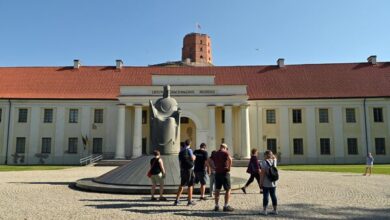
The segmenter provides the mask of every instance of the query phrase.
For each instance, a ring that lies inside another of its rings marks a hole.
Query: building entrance
[[[192,149],[195,150],[197,145],[196,140],[196,126],[194,122],[194,121],[187,117],[181,117],[180,132],[180,138],[181,144],[183,144],[185,140],[190,139],[192,143],[191,146]]]

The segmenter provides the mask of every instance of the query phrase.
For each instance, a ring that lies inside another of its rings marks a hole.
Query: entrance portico
[[[177,101],[182,112],[181,117],[186,117],[192,120],[195,125],[196,131],[193,131],[197,146],[201,143],[207,143],[208,147],[208,151],[216,150],[222,141],[228,144],[231,155],[240,158],[248,158],[250,150],[250,141],[249,120],[246,85],[229,85],[223,86],[210,84],[210,76],[193,76],[198,85],[182,85],[188,83],[193,83],[193,80],[189,82],[181,80],[179,84],[177,80],[181,78],[180,76],[173,78],[169,75],[168,80],[159,74],[159,84],[165,83],[171,85],[171,94]],[[118,128],[117,135],[116,158],[121,159],[128,157],[135,158],[141,156],[143,144],[147,145],[147,152],[151,152],[154,146],[150,146],[149,135],[149,127],[147,123],[143,128],[143,116],[148,118],[149,104],[149,100],[155,101],[163,92],[162,85],[153,85],[151,86],[121,86],[120,91],[118,110]],[[131,123],[131,131],[126,130],[126,111],[130,111]],[[126,145],[126,135],[132,135],[130,146]],[[125,155],[128,151],[132,155]],[[235,129],[236,126],[239,130]]]

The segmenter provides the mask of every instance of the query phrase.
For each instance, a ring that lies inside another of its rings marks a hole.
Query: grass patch
[[[307,171],[338,172],[355,173],[359,173],[363,174],[365,170],[365,165],[361,164],[362,165],[281,165],[277,167],[282,170],[295,171]],[[385,174],[390,175],[390,164],[380,164],[376,165],[374,164],[373,170],[373,174]]]
[[[64,166],[46,165],[34,165],[26,166],[8,165],[0,165],[0,172],[9,171],[26,171],[45,170],[58,170],[70,168],[74,167],[76,166]]]

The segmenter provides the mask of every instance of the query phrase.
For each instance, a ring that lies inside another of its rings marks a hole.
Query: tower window
[[[200,47],[200,51],[203,51],[203,49],[204,48]]]
[[[200,44],[203,44],[203,42],[204,41],[200,40]]]
[[[200,56],[200,59],[203,59],[203,56]]]

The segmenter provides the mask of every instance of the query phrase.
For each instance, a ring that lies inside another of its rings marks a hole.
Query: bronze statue
[[[170,85],[164,86],[163,98],[158,99],[154,105],[150,99],[150,111],[151,115],[150,126],[150,135],[151,139],[152,149],[157,149],[161,151],[164,155],[173,154],[178,154],[180,147],[180,117],[181,111],[175,99],[170,97]]]

